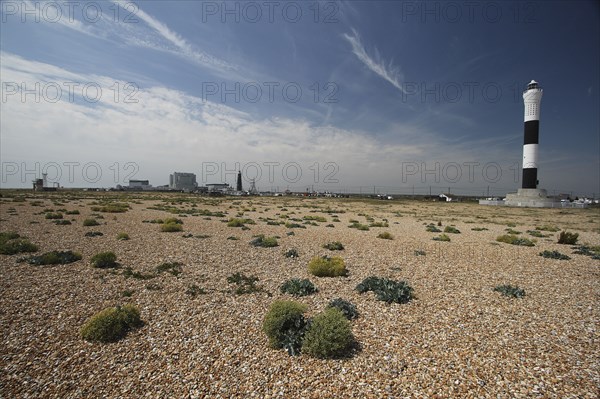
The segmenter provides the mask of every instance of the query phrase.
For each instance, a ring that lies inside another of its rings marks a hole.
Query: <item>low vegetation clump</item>
[[[473,231],[487,231],[488,229],[484,227],[475,227],[470,229]]]
[[[527,233],[532,236],[534,237],[541,238],[548,237],[548,235],[546,235],[537,230],[527,230]]]
[[[385,227],[383,228],[389,227],[389,224],[386,222],[374,222],[370,223],[369,227]]]
[[[286,228],[300,228],[305,229],[306,227],[306,226],[301,224],[289,222],[286,222],[285,225]]]
[[[155,278],[157,276],[154,274],[145,274],[141,272],[133,270],[134,269],[128,266],[123,270],[122,274],[126,279],[131,277],[140,280],[147,280]]]
[[[494,288],[494,291],[499,292],[503,295],[505,296],[517,298],[521,298],[525,296],[525,291],[517,286],[507,285],[499,285]]]
[[[553,232],[558,232],[560,229],[558,227],[549,225],[544,225],[542,226],[536,226],[536,230],[546,231]]]
[[[114,213],[123,213],[129,210],[130,206],[126,203],[116,202],[110,202],[112,203],[105,204],[101,206],[95,206],[91,208],[93,212]]]
[[[92,218],[88,218],[83,221],[83,226],[97,226],[101,224],[99,223],[98,223],[96,219]]]
[[[574,247],[571,249],[575,249],[572,254],[577,254],[589,256],[596,260],[600,259],[600,246],[593,246],[581,245],[579,246]]]
[[[295,258],[299,257],[299,255],[296,249],[290,249],[283,253],[286,258]]]
[[[372,276],[366,278],[356,286],[356,290],[360,293],[364,293],[370,291],[374,292],[378,300],[384,301],[388,303],[398,303],[402,304],[407,303],[413,298],[413,289],[406,281],[396,281],[380,277]]]
[[[433,237],[432,240],[445,242],[449,242],[451,241],[450,237],[446,234],[442,234],[436,237]]]
[[[88,319],[80,330],[80,335],[84,340],[94,342],[115,342],[122,338],[131,330],[141,327],[143,323],[141,319],[139,310],[134,305],[124,305],[105,309]]]
[[[307,323],[303,313],[306,311],[306,305],[291,301],[275,301],[271,306],[263,321],[262,329],[269,339],[270,347],[277,349],[284,348],[290,356],[300,354],[303,339]]]
[[[506,243],[513,245],[524,246],[528,246],[530,247],[535,245],[536,244],[532,241],[526,238],[522,237],[517,237],[516,235],[510,234],[504,234],[506,235],[498,236],[495,241]]]
[[[354,228],[358,230],[364,231],[368,231],[370,229],[368,225],[362,224],[358,222],[353,222],[352,224],[347,227],[352,228]]]
[[[70,225],[72,224],[71,221],[64,219],[58,219],[53,221],[53,223],[56,225]]]
[[[426,252],[423,250],[415,250],[414,252],[415,256],[426,256]]]
[[[350,320],[358,318],[359,314],[354,304],[341,298],[337,298],[331,301],[330,301],[327,307],[330,308],[336,308],[341,311],[346,318]]]
[[[101,252],[95,255],[91,259],[91,263],[93,267],[98,268],[113,268],[118,266],[117,261],[116,263],[117,257],[113,252],[107,251],[109,252]]]
[[[171,222],[166,222],[160,225],[160,231],[163,232],[180,232],[184,229],[183,228],[181,223]]]
[[[572,259],[568,256],[560,253],[561,252],[556,251],[552,251],[544,250],[545,251],[539,253],[539,256],[546,258],[562,260],[569,260]]]
[[[14,232],[2,232],[0,235],[0,254],[9,255],[21,253],[36,252],[38,249],[37,245],[33,244],[27,239]]]
[[[565,231],[562,231],[559,236],[558,241],[559,244],[562,244],[575,245],[577,242],[579,235],[578,233],[573,233]]]
[[[393,240],[394,238],[394,237],[391,233],[387,232],[383,232],[379,234],[378,235],[377,237],[381,239]]]
[[[315,316],[307,326],[302,343],[302,352],[310,356],[321,359],[336,358],[344,355],[353,344],[354,338],[352,334],[350,322],[338,308],[328,308],[327,310]]]
[[[131,239],[127,233],[122,232],[117,234],[117,240],[123,241]]]
[[[440,232],[442,231],[438,228],[432,223],[431,223],[426,226],[426,231],[429,232],[433,232],[435,233]]]
[[[229,227],[243,227],[247,224],[255,224],[255,222],[251,219],[243,218],[231,218],[227,223],[228,228]]]
[[[235,292],[237,295],[248,294],[262,291],[262,288],[258,287],[255,283],[259,281],[259,278],[253,275],[247,276],[241,273],[237,272],[227,278],[227,282],[231,284],[235,284],[236,286]]]
[[[304,220],[320,222],[326,222],[327,220],[325,217],[321,216],[308,215],[303,217]]]
[[[63,219],[63,214],[61,213],[47,213],[45,216],[46,219],[54,220],[55,219]]]
[[[87,232],[83,235],[86,237],[90,237],[103,236],[103,234],[102,232],[94,231],[89,231],[91,232]]]
[[[54,251],[48,252],[38,256],[33,256],[23,259],[25,261],[30,264],[35,265],[48,265],[67,264],[75,262],[82,259],[81,254],[68,250],[70,251]]]
[[[344,260],[340,257],[326,257],[328,256],[320,257],[316,257],[312,258],[308,265],[308,269],[309,273],[315,276],[320,277],[330,277],[347,276],[348,272],[345,266]]]
[[[286,293],[298,297],[310,295],[317,292],[318,290],[310,280],[304,279],[293,278],[284,282],[280,287],[281,293]]]
[[[275,247],[279,245],[277,241],[276,237],[266,237],[263,235],[259,235],[253,239],[250,243],[252,245],[256,247],[262,247],[266,248],[271,247]]]
[[[508,228],[504,230],[508,233],[507,234],[517,235],[522,233],[521,232],[513,229],[512,228]]]
[[[459,234],[461,233],[458,229],[452,226],[446,226],[444,230],[444,233]]]
[[[156,267],[156,272],[159,273],[167,272],[173,275],[173,276],[177,276],[182,273],[183,270],[182,266],[184,265],[180,262],[166,262]]]
[[[199,295],[203,295],[207,293],[204,289],[195,284],[191,284],[186,290],[185,293],[192,298],[194,298],[198,296]]]
[[[335,242],[330,242],[326,244],[323,245],[323,248],[328,249],[333,251],[336,250],[344,250],[344,247],[342,243],[338,241],[333,241]]]
[[[70,215],[79,215],[80,213],[80,211],[78,210],[69,210],[71,211],[66,211],[65,214]]]

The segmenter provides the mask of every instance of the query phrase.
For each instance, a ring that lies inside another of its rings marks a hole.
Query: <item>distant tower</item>
[[[258,191],[255,185],[255,179],[252,179],[251,184],[251,186],[249,192],[252,195],[257,195],[258,193]]]
[[[538,181],[537,176],[538,151],[539,135],[539,127],[540,105],[543,91],[537,82],[533,80],[527,85],[527,89],[523,92],[524,108],[524,134],[523,157],[522,189],[536,189]]]
[[[236,190],[239,191],[243,191],[242,182],[242,176],[241,171],[239,171],[237,177],[237,185]]]

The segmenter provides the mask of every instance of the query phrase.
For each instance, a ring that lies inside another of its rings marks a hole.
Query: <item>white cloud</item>
[[[398,67],[394,66],[391,60],[387,65],[380,55],[376,48],[374,57],[372,57],[368,54],[364,46],[361,41],[360,36],[356,30],[352,28],[352,34],[343,34],[343,37],[351,44],[353,52],[362,63],[373,72],[390,83],[399,90],[404,93],[406,93],[402,85],[403,76]]]

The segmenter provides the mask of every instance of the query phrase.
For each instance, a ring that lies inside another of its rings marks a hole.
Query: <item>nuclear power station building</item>
[[[194,191],[197,187],[196,175],[193,173],[187,173],[175,172],[169,176],[169,188],[175,190]]]

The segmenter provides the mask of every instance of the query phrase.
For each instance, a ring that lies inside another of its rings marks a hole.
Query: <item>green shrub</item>
[[[82,257],[81,254],[75,252],[69,251],[51,251],[38,256],[32,256],[23,260],[30,264],[35,265],[46,265],[67,264],[75,262],[83,258]]]
[[[517,298],[521,298],[525,295],[525,291],[517,286],[505,285],[499,285],[494,288],[494,291],[499,292],[503,295],[506,296]]]
[[[378,300],[384,301],[391,304],[393,302],[402,304],[408,302],[413,298],[412,294],[413,290],[407,282],[403,281],[396,281],[384,278],[372,276],[366,278],[356,286],[356,290],[360,293],[364,293],[370,291],[374,292]]]
[[[78,210],[73,210],[69,211],[66,211],[65,214],[70,215],[79,215],[80,213],[80,211]]]
[[[56,225],[70,225],[72,224],[71,221],[64,219],[58,219],[53,221],[53,223]]]
[[[38,249],[38,247],[25,238],[22,238],[18,233],[12,232],[2,232],[0,235],[0,254],[9,255],[18,254],[16,253],[36,252]]]
[[[115,342],[122,338],[131,330],[142,326],[143,324],[140,318],[139,310],[133,305],[125,305],[122,307],[107,308],[96,314],[87,320],[80,330],[81,337],[85,340],[95,342]]]
[[[504,230],[508,233],[507,234],[517,235],[522,233],[519,231],[517,231],[511,228],[508,228]]]
[[[259,278],[253,275],[247,276],[241,273],[237,272],[227,278],[227,282],[231,284],[236,284],[235,294],[239,295],[248,294],[262,291],[262,288],[258,287],[255,283],[259,281]]]
[[[133,290],[127,289],[122,291],[122,297],[131,297],[135,291]]]
[[[285,348],[289,355],[299,355],[302,344],[302,340],[306,326],[306,320],[303,315],[306,310],[306,305],[291,301],[275,301],[271,306],[263,321],[262,329],[269,339],[270,346],[274,348]]]
[[[569,260],[572,259],[568,256],[560,253],[561,252],[556,251],[552,251],[544,250],[545,251],[539,253],[539,256],[546,258],[562,260]]]
[[[339,357],[345,354],[354,342],[352,333],[350,323],[339,309],[335,308],[329,308],[325,311],[315,316],[309,324],[304,335],[302,342],[302,351],[310,356],[323,359]]]
[[[255,222],[251,219],[249,219],[231,218],[227,223],[228,228],[229,227],[243,227],[247,224],[255,224]]]
[[[284,254],[285,257],[288,258],[297,258],[299,255],[296,249],[288,249]]]
[[[571,233],[566,231],[562,231],[559,236],[558,241],[559,244],[562,244],[575,245],[577,242],[579,235],[578,233]]]
[[[475,227],[470,230],[474,231],[487,231],[488,229],[484,227]]]
[[[92,266],[96,268],[113,268],[119,266],[116,262],[117,257],[114,252],[101,252],[93,256],[91,259]]]
[[[159,273],[167,272],[175,276],[178,276],[183,271],[182,266],[184,265],[180,262],[166,262],[156,267],[156,272]]]
[[[83,221],[83,226],[97,226],[101,224],[97,222],[96,219],[92,218],[88,218]]]
[[[122,241],[131,239],[127,233],[122,232],[117,234],[117,240],[121,240]]]
[[[350,228],[354,228],[363,231],[367,231],[370,229],[368,225],[366,225],[356,222],[355,222],[348,226]]]
[[[386,222],[372,222],[374,223],[370,223],[369,227],[389,227],[389,224]]]
[[[292,278],[284,282],[280,287],[281,293],[286,293],[291,295],[300,297],[309,295],[314,293],[318,291],[311,281],[307,279]]]
[[[426,226],[426,231],[431,232],[438,233],[436,232],[441,232],[441,230],[437,228],[434,224],[430,223],[430,224]]]
[[[47,213],[45,216],[46,219],[62,219],[63,217],[62,213]]]
[[[444,233],[459,234],[460,234],[460,231],[456,228],[452,226],[446,226],[444,230]]]
[[[160,231],[163,232],[179,232],[183,230],[183,228],[181,224],[177,223],[162,223],[160,227]]]
[[[254,238],[250,243],[252,245],[256,247],[264,247],[266,248],[271,247],[275,247],[279,245],[276,238],[274,237],[265,237],[265,236],[261,234]]]
[[[394,238],[394,237],[391,233],[387,232],[381,232],[377,237],[381,239],[393,240]]]
[[[309,273],[315,276],[320,277],[329,277],[346,276],[348,273],[343,259],[339,257],[317,257],[312,258],[308,265],[308,269]]]
[[[520,237],[516,237],[518,236],[510,234],[506,234],[496,238],[496,241],[501,242],[507,243],[512,245],[527,246],[535,246],[534,242],[526,238]]]
[[[344,247],[342,243],[338,241],[334,241],[336,242],[331,242],[324,245],[323,244],[323,248],[331,250],[344,250]]]
[[[336,308],[341,311],[348,320],[357,319],[359,314],[355,305],[350,302],[340,298],[337,298],[329,302],[328,308]]]
[[[436,237],[431,238],[436,241],[449,242],[451,241],[450,237],[446,234],[442,234]]]

